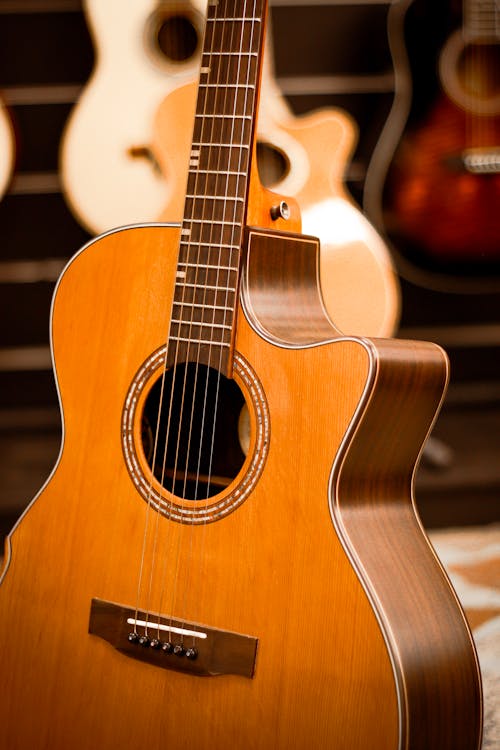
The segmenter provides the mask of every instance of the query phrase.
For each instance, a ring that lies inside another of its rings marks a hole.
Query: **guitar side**
[[[251,449],[234,483],[219,494],[224,501],[247,476],[252,460],[262,448],[262,470],[248,498],[223,518],[199,525],[181,524],[151,511],[139,492],[123,449],[123,415],[128,393],[144,362],[165,344],[180,229],[156,225],[113,232],[92,243],[69,264],[56,290],[51,323],[53,352],[64,421],[64,440],[58,466],[9,538],[0,587],[1,726],[6,746],[15,750],[33,746],[59,748],[173,747],[309,748],[315,747],[476,750],[480,742],[480,690],[473,648],[462,612],[417,520],[410,496],[414,463],[440,403],[448,372],[441,350],[431,345],[338,338],[323,314],[317,290],[317,256],[300,245],[297,253],[284,235],[277,246],[258,236],[250,242],[235,344],[236,378],[252,413]],[[92,598],[183,616],[187,620],[259,639],[253,677],[230,674],[202,678],[130,658],[88,631]],[[137,580],[141,564],[149,584],[138,598]],[[154,576],[155,534],[163,544]],[[286,316],[300,298],[304,315]],[[302,269],[298,284],[289,284],[290,272]],[[261,267],[274,258],[264,283]],[[259,425],[256,397],[265,416]]]

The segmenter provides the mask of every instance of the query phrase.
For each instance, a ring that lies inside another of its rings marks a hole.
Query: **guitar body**
[[[144,452],[132,450],[142,438],[140,413],[155,378],[154,366],[143,368],[166,343],[180,228],[157,225],[116,231],[93,241],[70,262],[58,285],[52,310],[52,343],[64,425],[64,439],[57,466],[8,539],[0,590],[0,722],[3,745],[11,750],[35,747],[62,750],[164,748],[296,748],[466,750],[479,748],[481,715],[479,675],[470,633],[455,596],[419,524],[411,499],[412,470],[441,400],[448,370],[442,351],[431,344],[339,338],[322,313],[317,286],[317,254],[283,235],[250,235],[234,348],[234,377],[251,413],[250,450],[234,479],[205,505],[163,492],[165,513],[158,513],[139,491],[143,477],[154,495],[158,482],[147,475]],[[188,658],[165,654],[173,670],[148,663],[150,649],[132,643],[136,658],[117,650],[88,623],[94,598],[137,609],[259,639],[250,675],[199,676],[181,671]],[[177,522],[174,513],[200,513],[204,522]],[[234,499],[251,483],[243,503]],[[212,501],[222,510],[211,517]]]
[[[159,3],[155,0],[131,0],[125,5],[119,0],[86,0],[83,4],[96,49],[96,63],[92,75],[67,123],[61,143],[61,179],[66,198],[79,221],[93,234],[124,224],[153,220],[160,212],[166,200],[167,188],[163,177],[152,160],[148,149],[151,139],[151,128],[156,109],[168,91],[197,75],[199,64],[199,39],[190,56],[184,51],[180,60],[169,58],[161,52],[157,38],[163,22],[171,17],[190,19],[193,32],[203,32],[206,4],[201,0]]]
[[[469,117],[466,111],[447,98],[442,96],[437,102],[420,128],[407,136],[402,146],[391,177],[389,210],[393,217],[393,228],[398,235],[416,244],[439,262],[480,262],[500,260],[500,234],[496,212],[500,199],[500,171],[480,174],[469,171],[460,166],[460,156],[466,150]],[[482,116],[475,148],[486,153],[497,150],[500,143],[500,108],[497,116]]]
[[[15,152],[13,128],[5,107],[0,100],[0,197],[4,194],[12,174],[14,163],[14,154]]]
[[[147,22],[157,4],[156,0],[135,0],[125,9],[121,3],[86,0],[84,5],[97,47],[97,63],[92,77],[71,114],[62,140],[61,173],[66,198],[81,223],[93,233],[136,222],[181,221],[189,159],[189,152],[196,99],[196,77],[199,61],[198,56],[177,64],[160,63],[148,50]],[[299,118],[293,117],[274,83],[269,42],[265,60],[259,118],[259,140],[280,153],[286,164],[285,174],[266,185],[300,201],[304,231],[321,237],[321,273],[323,293],[328,312],[338,328],[349,335],[393,336],[399,319],[399,285],[386,244],[348,196],[343,183],[345,169],[353,151],[356,135],[354,122],[344,113],[334,109]],[[182,14],[190,4],[170,2],[162,5],[166,12]],[[198,13],[206,11],[199,0],[193,6]]]
[[[365,209],[377,227],[385,231],[390,239],[399,272],[414,284],[441,291],[473,292],[484,293],[498,287],[498,263],[500,259],[500,235],[495,207],[500,197],[500,84],[498,74],[500,59],[500,31],[497,23],[494,0],[465,0],[460,4],[447,3],[445,8],[415,1],[408,10],[406,26],[409,60],[405,48],[403,17],[395,18],[390,29],[396,69],[396,96],[398,117],[385,130],[369,167],[365,190]]]

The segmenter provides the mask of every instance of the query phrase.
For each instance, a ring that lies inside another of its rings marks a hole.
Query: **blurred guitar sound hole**
[[[159,51],[168,61],[176,63],[184,62],[190,60],[195,54],[199,45],[200,37],[195,20],[188,15],[176,14],[165,16],[160,14],[156,21],[155,41]]]

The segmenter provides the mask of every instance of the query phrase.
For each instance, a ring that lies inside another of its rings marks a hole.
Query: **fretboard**
[[[240,255],[245,218],[259,82],[260,62],[263,47],[265,0],[209,0],[189,170],[170,336],[191,360],[202,347],[209,364],[225,369],[231,345],[238,286]]]
[[[500,9],[498,5],[498,0],[464,0],[463,15],[463,27],[465,39],[470,41],[479,42],[498,42],[500,39]]]

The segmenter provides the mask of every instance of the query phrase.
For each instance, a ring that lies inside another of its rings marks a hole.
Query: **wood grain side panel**
[[[322,300],[319,278],[319,242],[317,238],[268,232],[251,228],[247,233],[247,260],[243,285],[246,305],[252,318],[268,337],[297,346],[332,339],[341,335],[328,316]]]
[[[377,385],[366,418],[360,422],[356,437],[334,475],[334,518],[378,612],[394,656],[406,718],[404,747],[421,750],[433,747],[452,750],[474,750],[480,746],[482,717],[480,676],[472,638],[456,596],[421,527],[412,496],[412,482],[415,463],[439,405],[447,379],[446,359],[437,347],[419,342],[376,342],[378,365]]]

